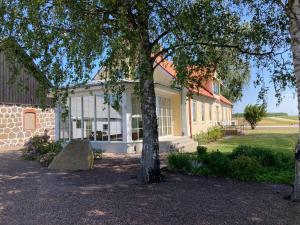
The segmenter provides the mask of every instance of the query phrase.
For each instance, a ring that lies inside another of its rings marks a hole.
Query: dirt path
[[[110,224],[115,225],[122,224],[135,225],[151,224],[155,225],[166,224],[175,225],[179,224],[202,225],[245,225],[251,224],[274,225],[300,225],[299,215],[300,209],[299,203],[292,203],[282,198],[291,192],[290,186],[280,185],[248,184],[221,179],[198,177],[192,177],[176,174],[166,173],[166,181],[160,184],[146,185],[140,185],[135,179],[139,159],[132,157],[106,155],[104,160],[95,165],[95,170],[88,172],[75,172],[71,173],[54,171],[50,171],[45,168],[41,168],[38,163],[20,159],[20,152],[11,150],[1,150],[0,155],[0,225],[48,225]]]

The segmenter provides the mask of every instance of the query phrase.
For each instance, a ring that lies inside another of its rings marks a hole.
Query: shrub
[[[198,145],[205,144],[211,142],[213,142],[223,137],[224,135],[224,133],[221,128],[222,127],[217,126],[209,128],[207,132],[206,133],[202,132],[198,134],[194,135],[194,140],[198,142]]]
[[[193,138],[194,140],[198,142],[198,145],[209,143],[209,141],[207,133],[201,132],[199,133],[194,135]]]
[[[50,152],[46,153],[40,156],[39,158],[39,162],[40,162],[42,166],[48,167],[48,166],[52,161],[57,154],[56,152]]]
[[[177,171],[182,172],[190,172],[192,167],[191,156],[185,153],[170,153],[168,157],[168,163],[170,168]]]
[[[213,176],[214,175],[221,176],[225,176],[228,172],[230,165],[230,160],[227,155],[224,154],[219,151],[216,151],[209,154],[208,155],[208,163],[207,161],[208,167],[209,169]]]
[[[62,143],[59,141],[55,142],[48,142],[40,147],[40,153],[42,154],[46,154],[50,152],[55,153],[59,153],[62,148]]]
[[[27,148],[24,149],[23,153],[23,157],[26,159],[33,160],[37,160],[44,166],[48,166],[55,156],[60,152],[62,148],[62,144],[60,141],[56,142],[49,142],[49,135],[48,137],[46,132],[45,135],[41,136],[35,136],[30,139],[25,145]]]
[[[222,131],[221,127],[217,126],[209,128],[207,133],[208,135],[209,142],[212,142],[222,138],[224,135],[223,131]]]
[[[207,147],[203,146],[197,146],[197,154],[198,156],[202,156],[207,154]]]
[[[246,156],[257,159],[261,165],[267,167],[271,167],[280,168],[285,167],[290,164],[291,160],[289,156],[282,153],[275,153],[270,150],[265,149],[257,147],[247,146],[241,145],[239,146],[233,150],[230,156],[233,160],[234,159],[240,156]]]
[[[262,170],[262,168],[259,162],[254,158],[252,158],[248,156],[240,155],[232,161],[230,168],[230,176],[233,178],[243,181],[253,181],[257,180],[257,178]]]

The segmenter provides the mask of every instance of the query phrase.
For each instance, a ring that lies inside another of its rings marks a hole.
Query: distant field
[[[284,126],[295,125],[299,124],[298,117],[296,116],[281,116],[279,117],[267,117],[263,118],[263,120],[258,123],[258,126]],[[232,118],[238,120],[239,125],[240,124],[244,124],[247,123],[244,119],[243,117],[239,117],[235,118]]]
[[[281,116],[281,118],[289,119],[294,120],[298,120],[298,116]]]

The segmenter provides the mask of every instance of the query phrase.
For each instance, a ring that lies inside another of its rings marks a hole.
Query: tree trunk
[[[140,79],[141,95],[142,99],[141,103],[143,123],[143,145],[141,161],[141,182],[146,183],[160,182],[161,177],[160,168],[159,151],[158,130],[156,110],[156,97],[154,88],[153,71],[154,73],[153,64],[154,63],[150,58],[150,54],[145,54],[145,57],[142,57],[142,61],[140,71]]]
[[[294,69],[295,69],[296,84],[298,100],[298,113],[300,113],[300,4],[299,0],[289,0],[288,7],[289,9],[288,14],[290,22],[290,29],[291,39],[293,58]],[[295,200],[300,200],[300,147],[299,142],[300,138],[300,134],[299,133],[298,141],[297,145],[295,149],[295,176],[294,187],[292,195],[292,199]]]

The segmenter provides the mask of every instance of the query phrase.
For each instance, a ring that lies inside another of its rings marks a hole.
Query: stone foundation
[[[43,111],[39,108],[32,107],[19,105],[6,105],[0,104],[0,148],[3,147],[18,146],[23,145],[28,141],[30,137],[37,135],[43,135],[46,129],[48,132],[48,134],[53,141],[54,139],[54,134],[55,114],[53,109],[48,109]],[[25,129],[24,122],[24,117],[25,113],[33,113],[35,116],[35,126],[34,124],[35,129]]]

